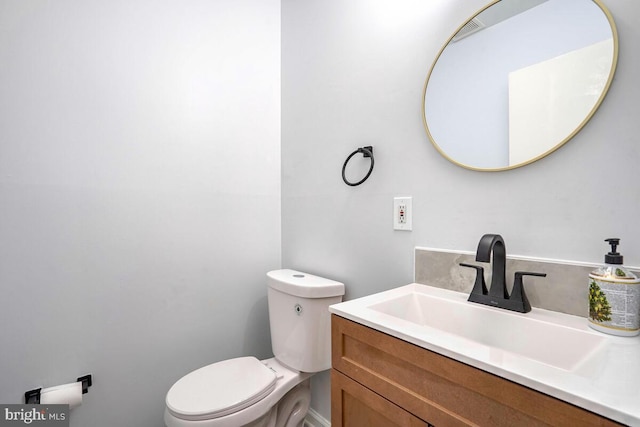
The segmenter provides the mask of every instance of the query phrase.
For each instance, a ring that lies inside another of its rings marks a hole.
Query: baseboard
[[[329,421],[324,418],[316,411],[312,408],[310,408],[303,424],[303,427],[330,427],[331,425]]]

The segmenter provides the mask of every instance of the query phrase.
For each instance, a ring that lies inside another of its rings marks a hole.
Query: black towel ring
[[[357,186],[361,184],[367,180],[373,171],[374,165],[373,146],[366,146],[359,148],[349,155],[345,161],[342,168],[342,178],[345,183],[350,186]],[[347,180],[345,173],[346,167],[351,158],[358,153],[362,153],[364,158],[371,158],[371,164],[369,170],[363,179],[357,182],[353,183]]]

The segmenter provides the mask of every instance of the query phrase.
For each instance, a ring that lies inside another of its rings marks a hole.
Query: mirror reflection
[[[611,14],[596,0],[501,0],[491,4],[461,27],[443,48],[430,71],[424,90],[424,119],[427,133],[439,152],[458,165],[477,170],[503,170],[522,166],[545,156],[561,146],[580,130],[599,106],[612,80],[617,58],[617,35]]]

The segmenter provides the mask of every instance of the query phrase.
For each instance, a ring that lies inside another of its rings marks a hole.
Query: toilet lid
[[[242,357],[218,362],[204,367],[187,374],[175,383],[167,393],[166,402],[168,410],[176,417],[188,420],[203,420],[221,417],[238,411],[250,406],[268,395],[275,387],[277,379],[276,373],[254,357]]]

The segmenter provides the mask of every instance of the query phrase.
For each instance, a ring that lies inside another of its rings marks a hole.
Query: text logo
[[[13,427],[22,426],[45,427],[69,427],[69,405],[30,405],[10,404],[8,405],[0,405],[0,427]]]

